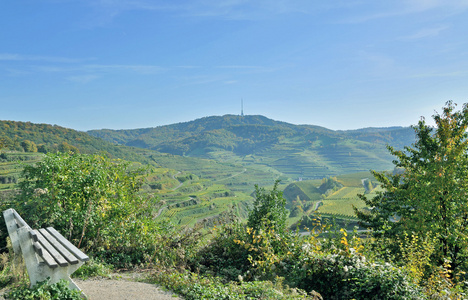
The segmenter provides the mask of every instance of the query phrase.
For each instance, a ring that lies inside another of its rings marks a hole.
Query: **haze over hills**
[[[247,165],[257,165],[276,170],[294,179],[303,178],[322,178],[326,176],[371,170],[383,170],[392,168],[392,157],[385,148],[387,144],[399,148],[414,143],[414,132],[410,127],[366,128],[357,130],[335,131],[318,126],[308,125],[296,125],[273,120],[259,115],[247,116],[225,115],[207,117],[188,122],[150,128],[127,130],[93,130],[87,132],[91,135],[116,144],[150,149],[165,153],[184,156],[214,159],[218,161],[236,163]]]

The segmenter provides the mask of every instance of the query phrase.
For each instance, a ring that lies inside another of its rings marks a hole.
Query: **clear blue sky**
[[[405,126],[416,124],[421,115],[429,119],[435,110],[440,111],[449,98],[460,104],[468,102],[468,1],[464,0],[353,0],[331,1],[307,0],[5,0],[0,3],[0,119],[54,124],[79,130],[108,128],[119,129],[151,127],[187,121],[210,115],[240,114],[240,102],[244,99],[244,114],[260,114],[273,119],[298,124],[312,124],[334,129],[352,129],[366,127]]]

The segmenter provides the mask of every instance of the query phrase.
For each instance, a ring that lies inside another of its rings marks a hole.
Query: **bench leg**
[[[39,260],[33,248],[33,245],[31,240],[29,234],[30,229],[23,227],[18,229],[18,235],[20,247],[29,277],[32,288],[36,283],[36,282],[44,280],[40,277],[39,266]]]
[[[68,267],[58,267],[54,269],[52,269],[46,265],[42,265],[37,269],[43,274],[41,275],[42,279],[40,280],[46,280],[44,279],[50,278],[49,283],[52,284],[57,282],[63,279],[63,280],[67,280],[69,283],[69,287],[72,289],[76,289],[80,291],[82,291],[81,290],[71,278],[70,276],[82,263]],[[74,269],[73,272],[69,272],[72,270],[70,269]],[[74,268],[72,267],[76,267],[74,266],[78,266],[78,267]]]

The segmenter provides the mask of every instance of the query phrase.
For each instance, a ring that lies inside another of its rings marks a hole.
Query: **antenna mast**
[[[244,115],[243,108],[243,98],[241,98],[241,117],[245,116]]]

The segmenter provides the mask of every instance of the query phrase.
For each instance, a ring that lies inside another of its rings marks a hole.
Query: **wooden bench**
[[[22,255],[29,275],[31,286],[32,287],[38,282],[43,281],[50,278],[50,283],[55,283],[62,279],[68,280],[70,288],[82,291],[73,281],[69,276],[74,272],[90,258],[72,244],[57,231],[51,227],[36,230],[30,228],[27,224],[15,210],[10,208],[3,212],[5,221],[15,255]]]

